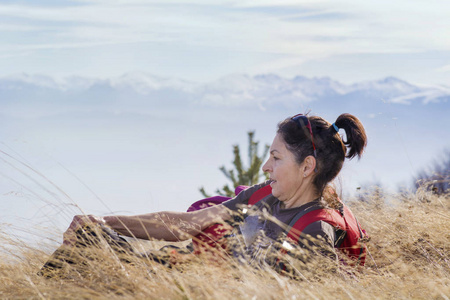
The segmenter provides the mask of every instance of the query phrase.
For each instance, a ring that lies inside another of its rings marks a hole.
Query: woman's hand
[[[76,215],[73,219],[67,230],[64,232],[63,237],[63,244],[69,246],[74,246],[74,245],[76,241],[76,231],[86,225],[105,224],[105,220],[101,217],[96,216],[92,215]]]

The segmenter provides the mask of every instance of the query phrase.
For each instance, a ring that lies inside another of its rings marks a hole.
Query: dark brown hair
[[[313,141],[316,148],[316,173],[313,183],[320,195],[322,195],[326,185],[336,177],[342,168],[345,157],[351,159],[356,156],[360,158],[367,143],[367,137],[363,126],[359,119],[349,113],[344,113],[339,116],[335,122],[336,126],[345,130],[347,140],[343,141],[342,138],[332,125],[321,117],[315,116],[306,116],[311,125],[313,136],[302,122],[295,122],[292,118],[288,118],[278,124],[278,128],[277,133],[281,135],[285,142],[287,149],[294,154],[298,163],[302,163],[305,158],[310,155],[314,156]]]

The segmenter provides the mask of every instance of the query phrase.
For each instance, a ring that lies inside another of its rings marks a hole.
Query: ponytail
[[[367,144],[367,137],[363,126],[359,119],[352,115],[347,113],[344,113],[339,116],[334,124],[336,126],[345,130],[346,134],[346,141],[343,142],[347,149],[346,157],[351,159],[358,155],[358,159],[361,158],[364,149]],[[330,129],[335,130],[332,125]]]

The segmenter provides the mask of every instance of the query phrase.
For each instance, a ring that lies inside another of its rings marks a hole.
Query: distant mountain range
[[[53,150],[67,161],[96,161],[87,148],[92,147],[93,153],[109,153],[109,147],[128,154],[143,149],[142,156],[134,161],[146,161],[151,167],[166,168],[166,163],[174,170],[185,163],[183,156],[192,157],[191,166],[181,174],[193,172],[208,174],[209,170],[217,168],[221,162],[213,160],[219,157],[224,157],[241,132],[257,130],[259,139],[266,143],[273,138],[275,124],[284,118],[293,114],[310,112],[331,121],[343,113],[351,113],[361,119],[370,137],[365,157],[357,168],[349,167],[349,182],[370,182],[375,178],[384,184],[394,185],[400,180],[411,178],[419,167],[426,166],[449,144],[448,116],[450,112],[450,88],[446,86],[418,86],[393,77],[350,84],[344,84],[329,78],[309,78],[301,76],[286,78],[271,74],[252,76],[237,74],[206,83],[198,83],[185,80],[160,77],[142,73],[130,73],[116,78],[100,79],[73,76],[61,79],[42,75],[21,75],[0,77],[0,141],[15,145],[19,150],[26,146]],[[171,157],[151,163],[147,153],[152,153],[149,157]],[[126,155],[121,160],[126,161],[131,158]],[[178,144],[185,148],[178,150]]]
[[[389,77],[374,81],[367,81],[346,85],[327,77],[313,78],[298,76],[290,79],[271,74],[251,76],[239,74],[231,75],[209,83],[197,83],[185,80],[159,77],[144,73],[129,73],[120,77],[107,79],[97,79],[75,76],[58,79],[43,75],[13,75],[0,78],[0,107],[3,111],[12,113],[11,109],[31,105],[36,109],[39,103],[41,109],[63,107],[67,109],[80,107],[121,109],[133,107],[142,108],[158,102],[158,106],[173,105],[183,106],[198,105],[209,107],[257,107],[262,110],[269,109],[313,106],[332,105],[338,103],[342,106],[363,104],[367,110],[376,102],[420,106],[435,103],[448,105],[450,98],[450,86],[418,86],[394,77]]]

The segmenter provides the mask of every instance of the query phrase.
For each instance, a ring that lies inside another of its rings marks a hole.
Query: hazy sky
[[[285,0],[273,1],[254,0],[226,1],[196,0],[177,1],[111,0],[2,0],[0,6],[0,75],[24,72],[63,76],[71,74],[93,76],[110,77],[133,71],[143,71],[158,75],[202,81],[208,81],[233,73],[276,73],[283,76],[328,76],[347,83],[390,76],[396,76],[416,84],[448,84],[450,76],[450,6],[446,0],[419,1],[415,0],[377,1],[334,0],[294,1]]]

